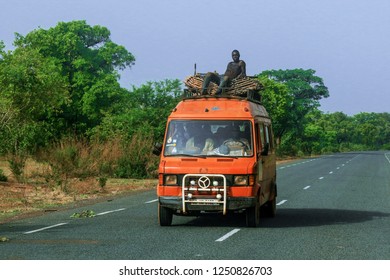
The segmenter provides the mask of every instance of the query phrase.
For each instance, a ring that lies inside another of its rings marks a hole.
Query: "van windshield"
[[[225,120],[221,121],[211,120],[185,120],[172,120],[169,124],[166,139],[164,145],[164,155],[167,156],[219,156],[248,157],[253,155],[252,132],[252,126],[250,121]]]

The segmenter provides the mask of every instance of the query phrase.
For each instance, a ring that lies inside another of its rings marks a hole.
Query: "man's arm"
[[[240,60],[239,64],[241,68],[241,73],[237,78],[247,77],[246,76],[246,63],[244,61]]]

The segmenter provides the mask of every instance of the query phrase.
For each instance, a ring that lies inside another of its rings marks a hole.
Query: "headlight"
[[[233,181],[233,185],[248,185],[249,181],[248,183],[248,176],[236,175],[238,176],[234,176]]]
[[[177,185],[177,175],[165,175],[165,185]]]

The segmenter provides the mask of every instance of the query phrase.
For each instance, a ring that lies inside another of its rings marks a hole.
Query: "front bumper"
[[[197,201],[185,203],[185,209],[183,209],[183,202],[182,197],[170,196],[159,196],[159,202],[161,206],[169,208],[175,211],[178,211],[182,213],[185,213],[193,211],[223,211],[223,206],[220,204],[209,202],[197,202]],[[256,202],[256,197],[227,197],[226,204],[226,210],[233,211],[245,209],[255,206]]]

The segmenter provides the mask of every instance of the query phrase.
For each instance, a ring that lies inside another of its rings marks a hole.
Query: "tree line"
[[[4,43],[0,40],[0,156],[7,159],[15,176],[22,179],[24,166],[28,157],[50,165],[50,179],[60,183],[73,176],[107,176],[140,178],[153,176],[159,160],[151,154],[153,145],[163,139],[167,116],[181,98],[182,84],[179,79],[148,82],[138,87],[124,88],[119,84],[120,71],[134,66],[135,56],[124,47],[111,41],[109,29],[101,26],[90,26],[84,21],[59,22],[55,27],[46,29],[39,28],[25,35],[15,33],[14,50],[6,52]],[[263,101],[273,120],[279,155],[308,155],[344,151],[378,149],[390,149],[390,117],[388,113],[363,113],[353,116],[347,116],[341,112],[326,114],[319,110],[319,100],[329,96],[328,89],[312,69],[294,69],[290,70],[267,70],[256,75],[264,87],[262,91]]]

